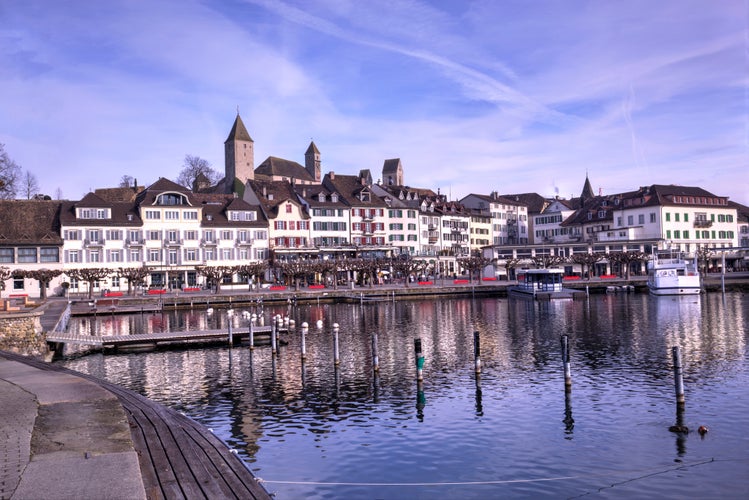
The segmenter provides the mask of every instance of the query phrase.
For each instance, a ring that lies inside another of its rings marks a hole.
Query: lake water
[[[310,322],[306,362],[301,363],[299,329],[282,337],[288,344],[274,357],[270,348],[222,347],[110,355],[93,354],[59,362],[65,366],[120,384],[188,415],[212,429],[243,457],[249,467],[278,498],[461,498],[746,498],[749,487],[749,295],[733,293],[677,298],[638,294],[594,295],[588,300],[539,303],[504,299],[464,299],[299,306],[290,309],[296,323]],[[169,328],[204,328],[226,323],[221,310],[210,317],[202,310],[76,320],[70,328],[101,332],[133,332]],[[668,431],[677,422],[671,346],[681,346],[687,407],[680,418],[692,431],[685,436]],[[559,338],[569,334],[573,390],[566,395]],[[423,385],[417,386],[413,339],[420,337],[425,358]],[[473,331],[480,331],[482,372],[478,381],[474,373]],[[332,323],[340,323],[340,366],[334,366]],[[379,376],[373,374],[371,337],[378,333]],[[285,308],[265,308],[265,314],[288,313]],[[710,429],[703,437],[695,431],[703,424]],[[241,314],[234,317],[236,329],[244,325]]]

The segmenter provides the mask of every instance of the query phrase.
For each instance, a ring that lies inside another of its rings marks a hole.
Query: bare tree
[[[630,264],[633,262],[641,262],[647,260],[648,256],[644,253],[639,251],[630,251],[626,252],[620,251],[622,252],[612,252],[607,255],[610,262],[618,263],[619,265],[620,276],[626,279],[630,279]]]
[[[246,279],[251,279],[259,284],[260,283],[260,279],[265,273],[269,267],[268,261],[261,261],[259,262],[255,262],[238,266],[236,270],[239,275]]]
[[[480,282],[480,274],[481,270],[491,263],[491,260],[479,254],[475,254],[469,257],[459,258],[456,260],[460,266],[468,271],[469,275],[469,281],[473,283],[473,275],[476,274],[479,282]]]
[[[84,268],[68,271],[68,273],[71,277],[75,277],[80,280],[85,281],[88,285],[88,297],[89,299],[93,297],[93,289],[96,282],[112,274],[111,270],[103,268]]]
[[[238,271],[235,266],[196,266],[195,270],[199,274],[205,277],[208,284],[211,285],[215,285],[215,292],[219,293],[222,280],[227,276],[230,276]]]
[[[9,268],[8,267],[0,266],[0,291],[4,290],[5,288],[5,281],[11,278],[13,274]]]
[[[586,266],[588,271],[587,279],[590,279],[593,273],[592,271],[594,264],[600,261],[604,258],[604,254],[600,253],[588,253],[586,252],[582,253],[575,253],[570,256],[569,261],[580,265],[584,275],[585,274]]]
[[[531,260],[536,267],[540,269],[547,269],[565,262],[566,258],[561,256],[553,255],[538,255],[531,258]]]
[[[709,267],[709,263],[711,259],[715,252],[711,249],[705,245],[698,247],[696,254],[697,254],[698,263],[700,273],[703,277],[707,275],[707,271]]]
[[[403,276],[405,286],[408,287],[409,279],[410,276],[424,271],[428,265],[427,261],[414,259],[408,255],[407,257],[394,259],[392,263],[393,270],[398,274]]]
[[[150,272],[150,268],[144,265],[140,267],[120,267],[117,271],[117,276],[122,277],[127,278],[128,288],[127,292],[130,296],[133,292],[133,285],[141,285],[145,284],[145,280]]]
[[[62,274],[62,270],[39,269],[37,270],[31,270],[21,271],[21,273],[24,277],[34,279],[38,281],[40,286],[40,297],[43,301],[47,299],[47,288],[52,279]]]
[[[35,175],[28,171],[25,171],[22,176],[21,180],[21,184],[22,194],[25,195],[26,199],[29,200],[36,197],[37,194],[39,194],[39,184],[37,179]]]
[[[134,179],[132,176],[128,175],[123,175],[120,180],[119,187],[126,188],[130,188],[128,187],[134,186]]]
[[[201,174],[207,178],[211,185],[216,184],[220,178],[220,174],[212,168],[209,162],[197,156],[188,155],[185,156],[182,170],[181,170],[177,179],[177,183],[186,187],[192,189],[195,181]]]
[[[15,199],[21,176],[21,167],[13,161],[5,151],[4,144],[0,143],[0,199]]]

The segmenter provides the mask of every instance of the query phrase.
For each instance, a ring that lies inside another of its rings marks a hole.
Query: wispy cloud
[[[587,170],[593,183],[606,191],[626,190],[650,183],[694,184],[749,204],[749,186],[737,184],[749,162],[749,75],[745,0],[633,2],[593,2],[571,10],[567,2],[443,2],[414,0],[369,2],[339,0],[214,2],[162,0],[146,3],[125,1],[54,3],[32,0],[0,7],[0,139],[13,159],[38,175],[48,193],[60,185],[67,196],[80,196],[90,187],[112,185],[124,173],[150,183],[160,176],[175,177],[186,153],[202,155],[220,169],[223,164],[223,143],[238,105],[256,143],[256,163],[271,155],[299,161],[312,137],[323,153],[323,169],[351,173],[367,167],[376,175],[385,158],[402,157],[408,183],[448,190],[455,196],[484,191],[578,194]]]

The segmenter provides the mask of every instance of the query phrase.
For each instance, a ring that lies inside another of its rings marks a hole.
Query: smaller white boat
[[[651,294],[656,295],[693,295],[701,293],[701,279],[698,269],[696,259],[686,259],[683,254],[670,252],[664,253],[655,252],[648,266],[648,280],[647,284]]]
[[[578,296],[584,296],[586,292],[580,292],[563,287],[563,283],[564,271],[560,269],[524,269],[518,271],[518,284],[507,289],[511,295],[532,298],[541,300],[560,299],[572,299]]]

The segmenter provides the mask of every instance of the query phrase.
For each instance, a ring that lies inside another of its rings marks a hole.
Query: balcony
[[[252,246],[253,244],[253,240],[251,239],[243,239],[245,240],[240,239],[236,239],[235,241],[235,245],[238,246]]]
[[[713,222],[711,220],[703,219],[695,219],[693,226],[696,228],[708,228],[712,227]]]
[[[125,246],[130,247],[143,246],[145,243],[144,239],[140,238],[131,239],[129,238],[125,240]]]
[[[164,247],[175,246],[179,246],[183,245],[184,241],[185,240],[179,239],[165,239],[163,242]]]
[[[217,246],[219,242],[219,240],[217,239],[206,239],[204,238],[200,240],[200,246],[202,247],[206,247]]]
[[[91,247],[103,247],[106,241],[102,238],[96,239],[90,239],[86,238],[88,239],[84,239],[84,247],[90,248]]]

